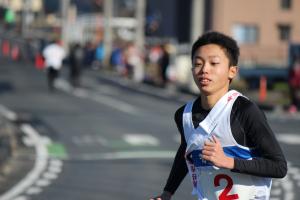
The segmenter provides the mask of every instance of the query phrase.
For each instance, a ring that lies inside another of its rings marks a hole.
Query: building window
[[[237,24],[233,26],[233,37],[236,39],[239,44],[254,44],[258,42],[258,27],[254,25],[247,25]]]
[[[290,25],[286,25],[280,24],[279,26],[278,24],[278,29],[279,37],[280,41],[289,41],[290,39],[291,29]]]
[[[285,10],[287,10],[291,8],[291,1],[293,0],[280,0],[281,2],[281,8]]]

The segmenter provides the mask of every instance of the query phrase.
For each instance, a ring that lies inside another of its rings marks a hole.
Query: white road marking
[[[123,101],[107,96],[103,95],[105,94],[100,95],[90,92],[87,90],[86,89],[72,90],[72,88],[68,82],[62,79],[58,79],[57,82],[56,87],[66,92],[71,93],[73,92],[74,95],[82,98],[86,98],[91,99],[97,102],[105,105],[120,111],[131,114],[136,115],[138,115],[139,111],[133,106]]]
[[[280,180],[281,182],[282,187],[283,187],[284,200],[294,200],[294,186],[292,180],[291,181],[288,173],[284,178]]]
[[[43,175],[44,178],[49,179],[55,179],[59,176],[55,173],[51,172],[45,172]]]
[[[300,181],[300,174],[293,174],[293,179],[297,181]]]
[[[281,134],[277,134],[277,137],[278,141],[288,144],[295,145],[299,145],[300,143],[300,134],[296,133],[279,133]]]
[[[300,168],[293,166],[292,165],[289,161],[288,164],[288,174],[291,178],[293,180],[296,182],[296,187],[300,187]]]
[[[88,96],[88,94],[86,90],[78,88],[79,89],[75,89],[73,92],[74,95],[78,97],[84,98],[84,97]]]
[[[66,92],[71,92],[72,90],[72,88],[70,84],[64,80],[62,79],[57,79],[54,84],[56,88],[58,88]]]
[[[159,158],[164,158],[173,159],[176,152],[168,151],[140,151],[136,152],[121,152],[105,153],[93,155],[84,155],[79,158],[86,160],[96,160],[94,159],[103,160],[133,159]],[[298,168],[290,167],[289,170],[289,174],[284,179],[280,180],[280,185],[282,185],[284,197],[285,200],[293,200],[294,196],[293,192],[295,188],[292,181],[290,177],[296,180],[298,179],[298,176],[294,176],[299,172]],[[16,196],[25,191],[28,187],[23,186],[27,184],[20,184],[24,182],[24,179],[17,184],[17,185],[7,192],[1,196],[0,195],[0,200],[7,200],[11,199],[18,200],[27,200],[27,197],[23,196]],[[298,144],[298,141],[300,141],[300,137],[296,134],[278,134],[278,140],[286,143],[293,144]],[[31,132],[31,138],[29,135],[27,138],[28,144],[34,145],[36,149],[38,149],[37,144],[39,143],[43,144],[52,142],[46,138],[41,138],[37,132],[38,137],[36,137]],[[58,172],[55,167],[53,171],[51,166],[49,168],[49,172],[44,173],[44,177],[51,179],[58,178],[50,172]],[[37,187],[30,187],[27,191],[28,194],[40,193],[41,189]],[[59,160],[52,160],[48,163],[61,167],[63,162]],[[36,185],[39,186],[47,185],[47,180],[41,179],[35,182]],[[36,168],[37,162],[41,160],[43,154],[39,154],[37,151],[37,156],[34,168]],[[276,195],[281,194],[280,189],[275,189],[271,194]],[[8,193],[14,190],[15,192],[13,196],[7,197]],[[134,140],[130,139],[128,140],[134,141],[135,139],[135,144],[139,145],[139,140],[136,140],[136,135]],[[24,187],[19,193],[17,192],[21,190],[15,188],[21,188],[20,185]],[[32,177],[31,172],[25,177]],[[297,182],[299,188],[300,186],[300,182]],[[8,114],[9,117],[14,115]],[[271,199],[276,200],[276,197]],[[27,182],[29,181],[32,179],[28,179]],[[14,118],[13,116],[9,118]],[[35,130],[32,128],[33,132]],[[24,124],[22,127],[24,128]]]
[[[295,176],[298,175],[299,175],[299,170],[300,172],[299,168],[297,168],[293,166],[289,166],[288,170],[290,174],[293,174],[293,178],[295,179]]]
[[[127,151],[123,151],[121,152],[114,152],[95,154],[87,154],[79,155],[79,156],[75,158],[68,158],[71,159],[85,161],[105,160],[113,160],[132,159],[174,159],[176,152],[174,151],[131,151],[125,152]]]
[[[42,189],[40,187],[36,187],[32,186],[33,187],[28,188],[26,192],[28,195],[38,194],[41,193]]]
[[[126,134],[122,136],[125,141],[133,146],[158,146],[159,144],[160,143],[158,139],[150,135],[146,134]]]
[[[55,159],[51,159],[49,163],[50,163],[51,166],[62,167],[63,163],[61,160]]]
[[[128,113],[135,115],[137,115],[139,113],[137,109],[133,106],[129,104],[119,100],[112,98],[112,97],[94,94],[93,94],[89,97],[95,101],[105,105],[110,106],[110,107],[123,112]]]
[[[47,179],[41,179],[39,180],[35,183],[35,184],[40,187],[45,187],[51,184],[51,183],[52,182]]]
[[[1,105],[0,106],[0,112],[3,116],[9,120],[13,121],[17,120],[17,114],[14,112],[6,108],[5,106]]]
[[[276,187],[280,185],[280,182],[279,181],[275,181],[271,184]]]
[[[57,174],[61,172],[62,170],[62,168],[61,167],[53,166],[49,166],[48,171],[53,173],[57,173]]]
[[[42,142],[46,145],[48,145],[52,144],[52,141],[49,137],[45,136],[41,136],[41,138]]]
[[[24,124],[19,128],[26,134],[28,138],[33,141],[35,147],[36,153],[36,157],[34,166],[32,170],[28,173],[24,179],[23,179],[16,185],[8,191],[4,193],[4,194],[0,196],[0,200],[10,200],[24,192],[24,191],[32,185],[33,185],[35,181],[39,178],[40,174],[46,169],[48,157],[48,154],[46,146],[43,142],[43,141],[37,131],[34,129],[28,124]]]
[[[22,140],[25,145],[29,147],[30,147],[34,146],[34,142],[31,138],[27,137],[23,137]]]
[[[271,191],[272,195],[279,196],[282,192],[283,191],[279,188],[275,188],[277,189],[272,189]]]

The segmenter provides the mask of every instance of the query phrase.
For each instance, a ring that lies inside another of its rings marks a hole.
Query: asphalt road
[[[161,192],[171,167],[173,158],[179,143],[179,137],[173,119],[174,112],[182,103],[171,99],[162,99],[115,84],[95,75],[96,71],[86,73],[82,82],[83,88],[76,90],[71,89],[64,74],[57,84],[58,90],[54,93],[49,93],[47,89],[45,73],[37,70],[32,66],[25,64],[14,64],[4,61],[0,61],[0,103],[21,118],[20,128],[24,133],[24,141],[31,148],[35,150],[37,156],[30,154],[27,159],[33,162],[32,169],[21,171],[24,175],[21,180],[14,180],[12,188],[0,196],[0,200],[4,200],[6,195],[18,200],[58,200],[129,199],[146,199]],[[268,113],[267,116],[274,131],[280,142],[289,162],[289,173],[285,179],[274,180],[271,199],[275,200],[280,199],[291,200],[300,198],[300,162],[298,154],[300,141],[299,133],[300,123],[300,116],[281,113]],[[174,196],[173,200],[186,199],[194,199],[191,195],[191,184],[187,177]],[[147,88],[148,92],[159,92],[156,90]],[[31,176],[28,180],[28,172]]]

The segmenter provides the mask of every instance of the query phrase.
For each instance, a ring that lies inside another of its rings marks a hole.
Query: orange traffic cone
[[[44,69],[44,60],[42,55],[38,53],[35,57],[35,65],[36,69],[40,70]]]
[[[259,102],[264,102],[266,100],[267,94],[267,78],[265,76],[261,76],[260,78],[259,93]]]

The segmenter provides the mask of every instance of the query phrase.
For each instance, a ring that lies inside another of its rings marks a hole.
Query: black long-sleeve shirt
[[[273,132],[268,124],[265,116],[262,111],[258,108],[256,104],[252,102],[243,96],[239,96],[234,103],[231,113],[230,119],[230,123],[233,136],[237,143],[244,146],[257,149],[262,157],[251,160],[243,160],[245,159],[234,158],[234,165],[233,172],[242,173],[258,176],[274,178],[281,178],[285,176],[287,172],[287,164],[285,158]],[[173,194],[176,190],[186,175],[188,171],[186,164],[185,157],[186,143],[183,130],[182,117],[185,106],[181,106],[176,112],[174,118],[178,129],[181,135],[181,143],[176,154],[170,174],[166,184],[164,190]],[[205,110],[201,107],[201,99],[197,98],[193,104],[192,113],[192,120],[195,127],[199,126],[199,123],[208,115],[209,111]]]

